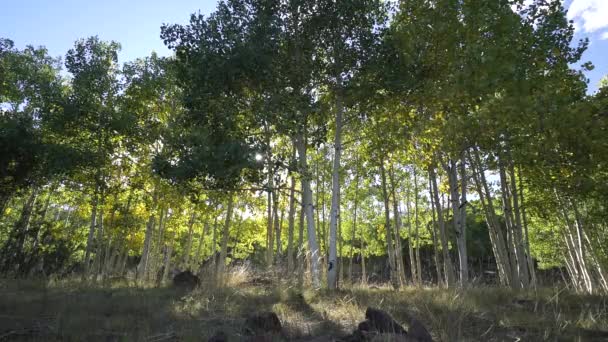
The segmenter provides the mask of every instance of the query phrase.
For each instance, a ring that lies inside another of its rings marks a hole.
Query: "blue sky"
[[[2,0],[2,11],[0,11],[0,37],[11,38],[20,48],[28,44],[46,46],[52,56],[63,56],[77,39],[97,35],[104,40],[114,40],[123,44],[120,58],[122,62],[149,55],[153,50],[164,56],[170,53],[159,38],[161,23],[187,23],[190,14],[199,11],[206,14],[211,12],[215,8],[216,0],[68,0]],[[582,61],[592,61],[596,69],[586,74],[590,80],[590,92],[594,92],[601,77],[608,74],[608,0],[567,0],[565,5],[569,10],[569,18],[574,20],[577,31],[576,39],[587,37],[592,41]]]

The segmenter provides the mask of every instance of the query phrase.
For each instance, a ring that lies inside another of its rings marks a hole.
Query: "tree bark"
[[[267,238],[266,245],[267,243],[266,258],[266,266],[271,268],[273,257],[273,246],[274,242],[273,235],[273,223],[272,200],[272,180],[273,178],[270,171],[269,172],[268,180],[269,188],[267,195]],[[270,161],[269,163],[269,170],[270,168]]]
[[[190,254],[192,246],[193,232],[194,223],[196,218],[196,215],[194,211],[192,212],[188,225],[188,236],[186,246],[184,252],[182,266],[183,269],[189,269],[190,258]]]
[[[434,207],[437,213],[437,217],[439,229],[443,260],[445,281],[448,288],[455,286],[455,278],[450,256],[449,254],[448,241],[445,226],[441,203],[439,197],[436,174],[434,169],[431,165],[429,168],[429,176],[431,180],[432,188],[432,200],[435,202]]]
[[[337,228],[340,212],[339,194],[340,188],[340,175],[339,177],[342,145],[342,112],[343,110],[340,91],[338,90],[336,98],[336,121],[334,143],[334,156],[332,172],[332,196],[330,217],[329,252],[327,279],[329,289],[333,290],[337,288],[337,271],[338,267],[337,248]]]
[[[513,278],[514,274],[505,241],[505,233],[498,219],[494,206],[492,197],[477,148],[473,147],[473,153],[469,153],[469,158],[473,173],[473,178],[476,184],[477,191],[483,208],[485,213],[486,222],[489,228],[489,234],[501,284],[505,286],[516,286],[513,284],[519,282],[518,278]]]
[[[395,259],[394,248],[392,238],[392,230],[390,226],[389,194],[388,194],[386,181],[386,173],[383,159],[381,159],[380,162],[381,180],[384,205],[385,219],[386,238],[388,258],[389,268],[389,274],[391,282],[394,288],[396,288],[399,286],[399,282]]]
[[[405,267],[402,251],[401,238],[401,234],[402,222],[398,206],[399,206],[399,200],[396,194],[396,188],[397,186],[394,175],[393,167],[392,163],[389,170],[389,178],[391,186],[391,194],[393,198],[394,229],[395,247],[395,264],[399,277],[399,282],[402,287],[406,284]],[[408,248],[410,256],[410,261],[413,262],[413,252],[411,242],[411,223],[408,227]],[[414,267],[412,263],[411,268],[412,273],[415,272]],[[409,216],[409,208],[408,211],[408,223],[410,223]],[[409,206],[409,198],[408,200],[408,208]]]
[[[526,211],[526,207],[524,193],[523,178],[521,168],[519,168],[518,171],[520,197],[521,201],[521,209],[522,221],[524,233],[524,240],[526,253],[526,257],[528,262],[528,268],[530,273],[530,277],[531,285],[536,289],[537,282],[534,263],[531,253],[530,248],[530,242],[529,238],[528,225]]]
[[[220,257],[218,268],[218,284],[223,287],[225,280],[225,273],[226,263],[227,251],[230,229],[230,224],[233,210],[234,200],[234,193],[230,193],[229,195],[226,214],[223,230],[221,246]]]
[[[154,214],[151,214],[147,223],[143,249],[141,259],[139,264],[137,268],[137,280],[145,280],[147,276],[148,270],[148,266],[152,235],[154,229],[155,223],[155,219]]]
[[[303,287],[305,266],[305,256],[303,240],[304,232],[305,207],[304,202],[305,204],[305,196],[302,190],[300,210],[299,213],[299,223],[298,246],[297,258],[298,260],[297,264],[298,266],[298,285],[300,289]]]
[[[98,200],[99,184],[97,181],[95,188],[91,204],[92,208],[90,224],[86,247],[85,252],[84,263],[84,267],[83,280],[89,273],[91,261],[91,255],[93,244],[94,239],[94,235],[97,223],[97,210]]]
[[[453,228],[456,234],[456,238],[459,260],[459,285],[462,287],[466,286],[468,282],[468,264],[466,242],[466,227],[463,221],[463,210],[466,204],[467,203],[460,200],[461,197],[466,201],[466,189],[462,188],[462,196],[459,191],[458,172],[457,164],[454,159],[450,159],[447,165],[443,165],[448,176],[450,192],[450,198],[452,213]],[[461,185],[466,185],[466,177],[464,164],[461,164]]]
[[[308,243],[310,259],[313,286],[318,288],[320,284],[319,265],[319,260],[320,256],[316,236],[314,216],[314,210],[312,200],[312,191],[310,185],[310,176],[308,171],[306,149],[306,142],[304,137],[301,133],[297,140],[297,144],[300,166],[301,178],[303,197],[303,204],[305,208],[305,213],[307,225],[308,239]]]
[[[413,168],[414,184],[414,194],[415,198],[414,203],[415,209],[414,213],[415,217],[415,243],[416,247],[415,249],[416,253],[415,258],[416,256],[417,276],[417,283],[420,287],[422,284],[422,269],[420,252],[419,225],[420,225],[419,218],[419,198],[418,194],[419,190],[418,185],[418,180],[416,167],[415,164]]]
[[[513,274],[513,279],[517,279],[519,282],[513,282],[512,286],[515,288],[526,288],[528,284],[529,278],[523,245],[520,234],[518,234],[519,230],[513,211],[512,194],[506,174],[506,168],[503,156],[499,160],[499,174],[501,185],[501,191],[505,221],[509,235],[508,236],[509,239],[508,244],[512,249],[511,258],[511,263]]]
[[[430,196],[431,212],[431,219],[432,229],[426,225],[432,237],[433,242],[434,258],[437,276],[437,281],[438,285],[445,284],[442,276],[439,250],[439,246],[437,238],[437,226],[435,212],[435,202],[433,198],[433,190],[431,178],[429,177],[428,187]]]
[[[25,261],[24,249],[25,241],[29,228],[32,215],[39,191],[39,186],[34,185],[29,195],[22,208],[21,213],[2,249],[1,261],[2,263],[2,272],[13,271],[17,272],[20,271]]]
[[[287,262],[287,269],[290,276],[291,276],[294,270],[294,233],[295,209],[295,189],[296,181],[293,175],[291,177],[291,181],[289,199],[288,227],[288,233]]]
[[[273,193],[273,212],[274,220],[273,225],[274,223],[274,233],[276,240],[276,249],[275,258],[278,260],[281,256],[282,249],[281,240],[281,224],[282,218],[279,217],[278,206],[279,208],[279,195],[276,189]],[[282,210],[281,213],[282,216]]]
[[[357,221],[358,198],[359,182],[359,173],[357,167],[355,171],[356,172],[355,181],[354,199],[353,222],[351,240],[350,256],[349,279],[351,283],[354,283],[353,275],[352,272],[353,266],[354,252],[353,251],[356,237]],[[358,160],[356,164],[358,168]],[[361,247],[362,249],[362,244]]]
[[[209,223],[205,220],[199,239],[199,242],[195,258],[195,262],[200,266],[201,262],[202,262],[201,257],[204,246],[204,240],[209,230]]]

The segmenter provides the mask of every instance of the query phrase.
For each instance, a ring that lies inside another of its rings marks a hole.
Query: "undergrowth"
[[[285,340],[331,340],[349,333],[364,319],[365,309],[370,306],[385,310],[406,327],[411,317],[421,321],[438,341],[608,341],[608,298],[600,296],[580,296],[561,289],[546,288],[535,291],[515,291],[490,287],[477,287],[460,290],[450,290],[438,288],[409,287],[396,291],[387,286],[372,288],[356,285],[333,292],[308,288],[302,289],[273,275],[250,274],[248,269],[232,269],[223,287],[214,286],[210,279],[203,279],[200,288],[188,294],[169,287],[156,287],[123,281],[108,283],[84,283],[74,278],[58,281],[0,280],[0,340],[58,341],[204,341],[218,331],[223,331],[236,341],[244,339],[241,334],[244,318],[256,312],[273,310],[279,317],[285,329]]]

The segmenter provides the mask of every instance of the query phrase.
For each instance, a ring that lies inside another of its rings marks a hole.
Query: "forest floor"
[[[400,322],[405,322],[407,317],[415,317],[423,323],[436,341],[608,341],[608,297],[576,295],[563,290],[545,289],[534,292],[517,292],[489,287],[478,287],[460,291],[435,288],[420,288],[410,287],[397,291],[387,287],[354,286],[332,293],[322,290],[298,290],[276,279],[252,277],[243,272],[231,274],[227,287],[212,289],[204,284],[198,289],[186,294],[170,287],[157,288],[135,287],[124,282],[102,285],[87,285],[74,281],[48,282],[0,280],[0,340],[34,341],[205,341],[220,330],[226,333],[231,341],[245,340],[242,329],[245,318],[257,312],[272,311],[277,314],[284,328],[284,340],[297,341],[330,341],[350,333],[364,318],[365,309],[369,306],[384,310]]]

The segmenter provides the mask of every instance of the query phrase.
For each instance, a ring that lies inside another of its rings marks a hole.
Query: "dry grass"
[[[286,330],[286,340],[306,340],[321,336],[341,336],[350,332],[363,318],[366,307],[373,306],[387,311],[406,326],[410,317],[415,317],[424,323],[437,341],[608,341],[608,298],[599,296],[580,296],[554,289],[546,289],[536,292],[515,292],[504,289],[480,287],[460,291],[431,288],[407,288],[397,292],[385,286],[375,289],[357,286],[332,293],[322,290],[300,290],[272,276],[251,275],[249,268],[234,269],[226,279],[226,287],[214,288],[204,279],[201,288],[190,294],[180,293],[170,288],[135,287],[124,282],[99,286],[67,280],[45,283],[30,281],[0,281],[0,340],[59,341],[203,341],[220,329],[237,341],[245,338],[240,334],[245,317],[255,312],[271,310],[277,313]]]

